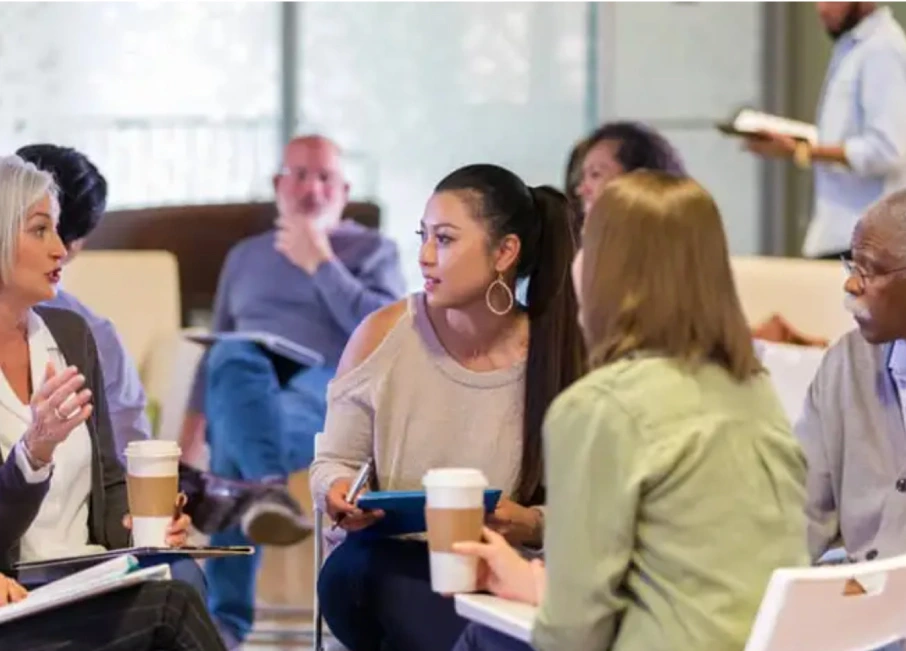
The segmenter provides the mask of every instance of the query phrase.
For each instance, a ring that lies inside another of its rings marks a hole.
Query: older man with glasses
[[[796,432],[807,454],[809,470],[808,492],[809,548],[816,560],[831,548],[843,546],[849,559],[870,560],[906,553],[906,365],[906,191],[898,191],[875,203],[858,222],[852,240],[852,260],[843,259],[847,275],[844,287],[846,304],[859,328],[846,335],[828,351],[810,387]]]
[[[308,467],[314,457],[314,437],[325,425],[327,384],[332,378],[346,342],[363,319],[373,311],[398,299],[405,291],[396,245],[376,231],[342,219],[349,194],[340,148],[326,137],[311,135],[293,139],[284,150],[282,166],[274,179],[276,202],[275,229],[239,242],[230,252],[222,270],[214,303],[213,330],[220,333],[267,332],[321,354],[324,364],[306,366],[251,341],[223,340],[213,346],[201,366],[182,437],[184,450],[206,434],[211,450],[211,470],[218,475],[238,480],[285,484],[290,473]],[[253,621],[255,576],[259,555],[253,557],[213,559],[206,564],[211,609],[229,647],[237,645],[248,633]],[[293,544],[308,534],[309,524],[300,514],[297,505],[261,500],[249,507],[240,526],[211,536],[218,545],[239,545],[269,537],[271,543]]]

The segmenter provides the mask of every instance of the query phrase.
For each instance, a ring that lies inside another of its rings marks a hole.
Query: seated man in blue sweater
[[[282,167],[274,179],[277,211],[275,229],[240,242],[229,252],[221,273],[215,301],[212,329],[216,332],[268,332],[320,353],[325,364],[305,367],[249,341],[223,340],[211,346],[197,376],[182,442],[185,450],[206,431],[211,450],[211,469],[216,475],[284,484],[291,473],[309,467],[314,455],[314,436],[322,430],[326,411],[326,390],[350,334],[369,313],[398,299],[405,290],[396,246],[375,230],[342,219],[349,192],[338,146],[320,135],[295,138],[285,148]],[[211,560],[206,566],[211,609],[227,636],[242,640],[251,628],[254,608],[254,582],[259,556]],[[287,544],[300,538],[287,505],[261,502],[251,506],[245,517],[268,529],[272,537],[284,536]],[[222,545],[246,544],[258,537],[255,525],[215,534],[211,543]]]

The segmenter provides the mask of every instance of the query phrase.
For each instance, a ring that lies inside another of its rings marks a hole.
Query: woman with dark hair
[[[483,559],[483,586],[503,597],[539,606],[531,643],[536,651],[567,651],[641,649],[720,650],[743,649],[771,573],[775,568],[807,564],[805,504],[806,463],[769,379],[756,356],[735,289],[721,217],[712,197],[694,180],[639,169],[610,183],[597,201],[585,226],[583,248],[574,265],[574,281],[579,299],[581,324],[593,369],[552,404],[544,425],[548,496],[544,562],[523,560],[496,532],[485,531],[485,543],[458,543],[455,550]],[[455,651],[529,649],[526,645],[480,627],[469,627]]]
[[[578,213],[583,217],[589,213],[592,205],[608,182],[621,175],[639,169],[655,170],[676,176],[686,176],[684,165],[678,153],[665,137],[652,128],[637,122],[611,122],[603,125],[575,146],[571,153],[567,168],[567,195],[575,199]]]
[[[352,334],[329,392],[325,432],[318,438],[311,477],[313,497],[346,532],[355,532],[372,524],[381,514],[364,513],[344,501],[354,474],[367,459],[374,457],[374,490],[419,490],[424,473],[431,468],[455,466],[477,468],[505,494],[489,522],[513,543],[537,546],[542,542],[544,496],[541,433],[542,418],[552,399],[583,373],[583,345],[575,319],[577,305],[568,274],[574,251],[568,203],[561,193],[549,187],[531,188],[510,171],[491,165],[472,165],[454,171],[439,183],[427,204],[418,233],[422,240],[419,261],[425,281],[424,291],[373,314]],[[325,618],[335,636],[351,651],[391,648],[397,651],[450,649],[466,623],[455,614],[452,601],[430,591],[427,545],[422,541],[371,538],[350,534],[328,558],[320,574],[318,594]],[[515,301],[515,285],[518,279],[529,280],[525,306]]]

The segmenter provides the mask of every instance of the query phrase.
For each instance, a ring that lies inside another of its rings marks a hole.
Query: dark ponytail
[[[565,195],[548,185],[531,189],[534,204],[542,225],[534,269],[530,276],[527,296],[530,331],[525,390],[523,462],[518,494],[530,504],[544,502],[542,450],[542,425],[548,408],[555,397],[582,375],[585,357],[583,339],[577,320],[578,304],[569,271],[576,251],[573,226],[575,218]]]
[[[572,225],[575,218],[564,194],[548,186],[530,189],[512,172],[494,165],[481,164],[467,166],[453,172],[438,184],[434,191],[467,191],[475,207],[476,217],[486,222],[491,236],[495,241],[512,233],[520,238],[521,251],[516,271],[517,278],[529,280],[526,309],[530,322],[530,335],[525,385],[525,400],[523,422],[523,449],[519,481],[514,497],[521,504],[541,504],[544,500],[542,427],[546,411],[555,397],[583,374],[585,358],[583,340],[577,321],[577,303],[570,275],[570,268],[576,249]]]

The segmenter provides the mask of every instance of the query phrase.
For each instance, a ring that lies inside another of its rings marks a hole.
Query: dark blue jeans
[[[486,627],[472,623],[466,629],[452,651],[531,651],[533,647],[521,641]]]
[[[207,600],[207,587],[205,577],[201,568],[197,562],[191,558],[184,558],[169,562],[172,580],[181,581],[193,587],[203,602]],[[140,561],[140,567],[147,567],[161,562],[153,559],[148,559]]]
[[[363,539],[352,535],[330,554],[319,575],[318,594],[323,615],[333,635],[350,651],[449,651],[463,632],[467,622],[456,614],[453,600],[433,592],[431,588],[427,544],[419,542],[388,539]]]
[[[293,472],[309,467],[314,455],[314,436],[323,429],[326,412],[326,386],[335,373],[333,368],[288,368],[284,360],[275,359],[260,346],[248,342],[224,341],[213,345],[206,359],[207,381],[205,407],[211,456],[211,472],[227,478],[254,480],[275,477],[286,477]],[[244,639],[252,628],[254,613],[255,578],[260,560],[260,549],[254,555],[209,560],[205,566],[209,595],[209,608],[221,626],[239,640]],[[248,541],[237,526],[211,537],[211,545],[249,545]]]

